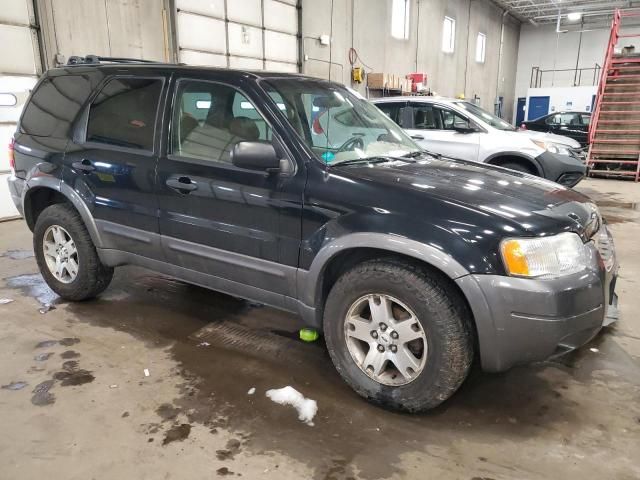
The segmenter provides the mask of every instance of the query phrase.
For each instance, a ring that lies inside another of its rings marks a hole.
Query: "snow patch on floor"
[[[266,396],[276,403],[283,405],[288,405],[292,406],[297,410],[299,420],[304,422],[310,426],[314,426],[313,419],[316,414],[318,409],[316,400],[306,398],[299,392],[289,385],[280,389],[271,389],[266,392]]]

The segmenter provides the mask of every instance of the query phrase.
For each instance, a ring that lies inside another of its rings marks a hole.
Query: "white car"
[[[428,151],[450,157],[496,165],[546,178],[571,187],[577,184],[586,174],[586,166],[579,156],[580,144],[571,138],[541,132],[519,131],[507,122],[484,110],[475,104],[463,100],[435,97],[416,97],[389,97],[372,100],[374,104],[409,133],[416,142]]]

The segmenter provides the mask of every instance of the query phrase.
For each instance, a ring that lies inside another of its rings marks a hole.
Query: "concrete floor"
[[[31,235],[22,221],[0,223],[0,299],[13,299],[0,307],[0,386],[25,381],[24,388],[0,389],[0,479],[196,479],[235,476],[270,479],[378,479],[382,478],[493,479],[640,479],[640,269],[640,185],[612,180],[587,180],[577,188],[595,198],[614,231],[621,267],[618,288],[622,318],[618,324],[605,330],[590,345],[560,360],[519,368],[501,375],[487,375],[475,369],[460,391],[440,408],[423,415],[403,415],[374,408],[358,397],[338,378],[321,344],[303,344],[292,339],[297,327],[296,317],[172,280],[132,266],[118,269],[113,284],[98,300],[77,304],[61,303],[42,283],[31,251]],[[313,428],[298,421],[294,409],[277,405],[265,397],[265,390],[291,385],[318,402],[319,410]],[[246,394],[254,386],[256,395]]]

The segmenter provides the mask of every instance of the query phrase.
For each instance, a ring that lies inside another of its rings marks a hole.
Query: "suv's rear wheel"
[[[39,268],[46,282],[53,291],[67,300],[78,301],[94,297],[106,289],[113,277],[113,269],[103,265],[100,261],[90,236],[81,218],[75,209],[67,204],[56,204],[46,208],[38,217],[34,230],[34,251]]]
[[[466,378],[473,358],[473,343],[466,309],[461,307],[459,295],[435,276],[407,262],[399,260],[373,260],[358,265],[341,276],[332,289],[327,300],[324,317],[324,331],[329,353],[339,373],[356,392],[374,402],[391,408],[409,411],[418,411],[433,408],[451,396]]]

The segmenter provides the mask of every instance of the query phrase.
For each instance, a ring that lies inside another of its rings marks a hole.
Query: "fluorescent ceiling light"
[[[580,12],[570,12],[572,13],[568,13],[567,17],[569,21],[577,21],[581,19],[582,15],[582,13]]]

